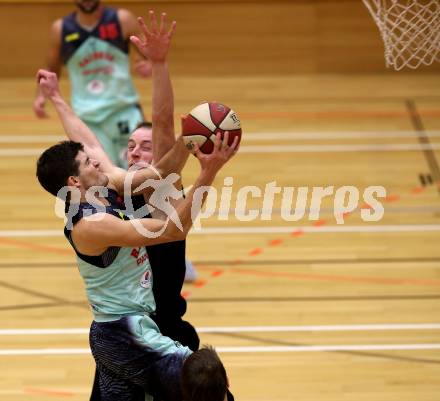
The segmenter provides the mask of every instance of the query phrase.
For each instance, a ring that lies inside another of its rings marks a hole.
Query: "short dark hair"
[[[146,128],[151,129],[153,125],[152,126],[152,122],[147,121],[143,121],[139,123],[138,123],[134,130],[133,131],[133,132],[138,129],[142,128]]]
[[[182,387],[183,399],[186,401],[224,401],[228,386],[228,381],[225,369],[216,351],[211,346],[206,346],[190,355],[185,361],[182,370]]]
[[[79,162],[75,159],[80,151],[84,151],[84,146],[80,143],[72,141],[62,141],[44,151],[40,156],[37,162],[36,176],[43,188],[56,197],[59,190],[65,186],[69,176],[75,176],[79,175]]]

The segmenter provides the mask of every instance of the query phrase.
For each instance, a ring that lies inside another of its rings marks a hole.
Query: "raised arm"
[[[124,39],[127,40],[133,35],[140,36],[140,30],[135,16],[129,11],[125,9],[118,9],[118,18],[120,22]],[[136,74],[144,78],[150,77],[152,72],[152,68],[150,60],[141,53],[140,53],[136,47],[134,47],[135,51],[133,67]]]
[[[37,74],[37,80],[42,96],[50,100],[55,108],[60,119],[66,134],[70,140],[82,143],[85,151],[89,157],[100,162],[102,171],[109,174],[113,174],[117,168],[108,157],[95,135],[81,119],[75,115],[72,109],[63,98],[60,92],[56,73],[45,70],[39,70]]]
[[[50,34],[49,49],[46,62],[46,69],[60,76],[62,64],[61,59],[60,53],[61,49],[61,40],[62,20],[58,19],[53,23],[51,27]],[[41,91],[41,87],[37,86],[37,90],[36,97],[33,104],[33,109],[36,116],[40,118],[47,118],[48,116],[45,110],[46,97],[44,95]]]
[[[185,238],[193,223],[193,219],[201,208],[206,197],[206,190],[202,199],[195,199],[199,189],[211,185],[217,173],[226,162],[232,157],[235,152],[238,140],[236,139],[231,148],[227,144],[228,134],[222,142],[219,133],[216,138],[214,151],[209,155],[204,155],[197,148],[196,153],[201,165],[200,174],[188,195],[165,221],[149,218],[124,221],[107,214],[97,214],[81,220],[74,228],[72,232],[72,237],[76,247],[80,252],[89,255],[96,255],[101,253],[111,246],[139,246],[150,245],[180,240]]]
[[[174,122],[174,101],[173,92],[167,62],[167,57],[172,39],[176,26],[175,20],[168,26],[166,18],[166,13],[162,12],[159,25],[153,11],[149,11],[149,28],[142,18],[138,18],[139,26],[144,38],[142,38],[138,35],[131,36],[131,40],[141,54],[149,58],[152,64],[152,101],[153,145],[153,158],[154,162],[158,162],[174,145],[175,141]]]

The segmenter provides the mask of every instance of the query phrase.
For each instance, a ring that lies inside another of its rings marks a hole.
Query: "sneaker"
[[[186,268],[184,281],[187,282],[194,282],[197,278],[197,272],[192,262],[185,258]]]

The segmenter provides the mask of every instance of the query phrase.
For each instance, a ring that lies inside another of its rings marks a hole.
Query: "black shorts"
[[[96,380],[99,385],[100,401],[145,401],[145,392],[157,399],[165,401],[182,401],[180,382],[182,366],[186,358],[192,352],[187,348],[165,336],[161,335],[155,323],[147,316],[129,316],[113,322],[93,322],[90,331],[90,345],[97,367],[97,375]]]

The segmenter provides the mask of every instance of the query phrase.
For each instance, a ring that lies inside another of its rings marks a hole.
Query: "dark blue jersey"
[[[129,47],[128,40],[124,39],[120,23],[117,15],[117,11],[113,8],[105,7],[101,18],[96,26],[90,32],[79,25],[76,19],[76,11],[63,18],[62,27],[61,54],[61,59],[65,65],[71,57],[82,45],[89,37],[94,37],[107,42],[119,49],[128,55]],[[99,58],[99,55],[94,56]]]

